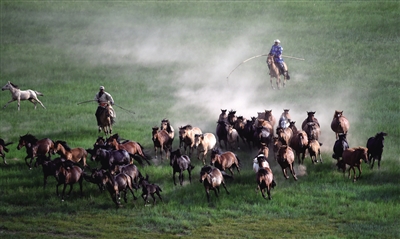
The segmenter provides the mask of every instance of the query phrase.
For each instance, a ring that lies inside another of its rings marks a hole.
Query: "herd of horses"
[[[287,168],[295,180],[298,180],[294,167],[296,159],[299,164],[303,164],[307,150],[313,163],[322,162],[321,151],[321,133],[320,124],[314,112],[307,112],[307,118],[302,122],[301,129],[297,129],[288,109],[285,109],[277,121],[270,110],[259,112],[257,117],[246,119],[241,116],[236,116],[236,111],[222,110],[218,118],[215,133],[209,132],[203,132],[200,128],[189,125],[179,127],[179,148],[174,151],[173,146],[175,131],[168,119],[162,119],[160,127],[156,126],[152,128],[152,137],[155,159],[148,155],[141,144],[132,140],[124,140],[117,134],[97,138],[92,148],[87,149],[80,147],[72,148],[63,140],[54,141],[49,138],[38,139],[30,134],[20,136],[17,148],[19,150],[25,147],[26,153],[25,162],[29,169],[41,165],[43,169],[44,178],[43,187],[47,187],[47,177],[53,176],[57,179],[56,192],[59,196],[59,186],[63,185],[61,197],[64,201],[66,186],[70,186],[69,195],[74,184],[78,183],[82,195],[82,184],[84,180],[97,185],[100,191],[108,190],[113,201],[117,206],[121,206],[121,196],[127,201],[126,195],[129,190],[136,201],[134,190],[142,189],[142,197],[146,206],[150,196],[156,202],[155,194],[162,201],[160,186],[149,182],[149,175],[143,176],[135,163],[151,165],[151,160],[156,160],[160,156],[161,163],[165,158],[171,162],[173,185],[177,185],[174,174],[179,173],[179,183],[182,187],[184,180],[183,173],[188,172],[190,184],[192,180],[192,172],[195,166],[191,161],[192,155],[197,153],[197,158],[203,165],[200,171],[200,182],[203,183],[208,201],[210,201],[210,191],[214,191],[217,198],[221,184],[229,195],[225,180],[234,178],[234,168],[240,174],[242,163],[235,151],[239,150],[240,140],[249,151],[258,150],[257,154],[253,161],[253,168],[256,174],[257,190],[261,191],[263,197],[271,200],[271,189],[276,186],[275,177],[270,166],[272,157],[281,168],[285,179],[289,179]],[[337,167],[345,173],[348,164],[349,179],[352,169],[354,176],[352,180],[356,181],[361,175],[361,165],[362,161],[369,163],[372,170],[377,159],[379,169],[382,156],[385,133],[381,132],[368,139],[366,147],[361,146],[350,148],[346,138],[350,125],[342,111],[335,111],[331,124],[331,128],[335,135],[336,140],[334,145],[332,158],[337,159]],[[5,153],[10,150],[6,147],[13,143],[0,139],[0,155],[6,165]],[[88,158],[98,163],[98,167],[92,169],[87,163]],[[355,167],[360,172],[356,177]],[[54,159],[50,158],[55,154],[59,155]]]

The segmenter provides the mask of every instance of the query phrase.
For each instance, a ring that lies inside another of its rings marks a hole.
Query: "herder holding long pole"
[[[280,45],[280,41],[281,40],[277,39],[274,41],[274,45],[272,46],[269,54],[263,54],[254,56],[247,59],[242,62],[238,65],[231,71],[227,77],[227,80],[229,77],[233,72],[235,70],[241,65],[246,62],[253,59],[264,56],[273,55],[274,55],[274,60],[277,64],[280,69],[284,68],[283,66],[284,62],[282,58],[283,57],[290,58],[288,59],[302,60],[306,60],[303,58],[299,58],[290,56],[282,55],[283,49]],[[270,67],[269,64],[268,67]]]

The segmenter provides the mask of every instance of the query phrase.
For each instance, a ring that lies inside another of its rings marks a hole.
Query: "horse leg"
[[[35,98],[36,102],[37,101],[45,110],[46,108],[38,98]],[[35,107],[36,109],[36,105],[35,103]]]
[[[291,163],[289,167],[292,175],[296,182],[298,180],[293,167],[293,162],[292,165]]]
[[[270,82],[272,89],[275,89],[274,85],[273,87],[272,77],[271,75],[270,80]]]
[[[182,187],[183,183],[183,174],[182,169],[179,173],[179,178],[180,184]]]
[[[12,99],[6,103],[3,107],[4,108],[6,108],[8,105],[9,104],[14,101],[16,100],[14,99]]]
[[[229,194],[230,194],[226,187],[226,186],[225,182],[222,182],[222,184],[224,188],[228,195]],[[219,188],[218,187],[218,189],[219,189]]]
[[[176,187],[176,182],[175,177],[176,171],[173,171],[173,177],[172,175],[174,184]]]
[[[276,81],[277,89],[280,89],[280,77],[277,77]]]

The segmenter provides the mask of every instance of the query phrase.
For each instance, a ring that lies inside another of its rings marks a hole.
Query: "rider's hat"
[[[100,86],[100,90],[104,90],[106,88],[104,86]]]
[[[274,40],[274,43],[280,43],[280,41],[281,40],[278,39]]]

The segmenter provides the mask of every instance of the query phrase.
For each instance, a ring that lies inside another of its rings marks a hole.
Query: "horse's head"
[[[368,163],[368,149],[365,147],[361,147],[357,148],[359,158],[363,160],[366,163]]]
[[[332,118],[338,118],[342,116],[343,115],[343,111],[341,111],[335,110],[334,117]]]
[[[200,174],[200,183],[203,183],[207,178],[210,173],[211,175],[212,169],[212,167],[207,165],[208,166],[205,166],[201,169]]]

